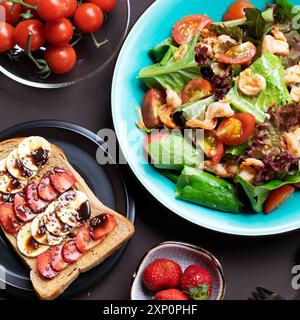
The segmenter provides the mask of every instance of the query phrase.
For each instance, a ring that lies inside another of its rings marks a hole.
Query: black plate
[[[132,198],[129,194],[122,177],[116,165],[109,164],[100,166],[96,160],[96,153],[102,142],[95,134],[79,126],[65,122],[53,120],[43,120],[24,123],[5,130],[0,133],[0,141],[14,137],[18,137],[36,135],[42,136],[52,143],[60,147],[65,153],[69,161],[85,180],[89,186],[99,199],[105,204],[118,212],[122,213],[132,222],[134,222],[134,202]],[[0,232],[0,265],[4,267],[6,271],[5,283],[6,287],[5,291],[10,295],[25,298],[31,298],[35,297],[29,276],[28,268],[22,262],[6,240]],[[99,280],[108,272],[121,256],[127,246],[125,245],[99,266],[84,274],[80,275],[78,279],[72,284],[60,298],[68,298],[86,289]]]

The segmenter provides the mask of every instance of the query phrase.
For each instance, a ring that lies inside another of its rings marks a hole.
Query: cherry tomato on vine
[[[66,17],[69,17],[73,15],[77,8],[78,4],[77,0],[66,0],[67,4],[67,12]]]
[[[76,53],[73,47],[69,45],[65,45],[67,46],[59,47],[55,47],[49,46],[46,50],[44,56],[44,58],[47,62],[49,66],[51,71],[56,74],[63,74],[67,73],[72,70],[76,63],[77,57],[76,58]]]
[[[202,99],[211,95],[212,91],[212,87],[210,83],[206,80],[201,78],[197,78],[192,80],[188,82],[183,91],[181,96],[182,98],[182,103],[184,104],[190,101],[194,101]]]
[[[30,32],[32,35],[30,45],[31,50],[33,51],[37,50],[43,45],[45,41],[44,28],[43,24],[39,21],[35,19],[29,19],[21,22],[17,25],[14,31],[14,38],[17,45],[23,49],[26,49],[28,37]]]
[[[217,135],[218,139],[226,145],[234,146],[239,145],[245,142],[252,135],[255,125],[255,118],[252,114],[244,112],[245,113],[239,113],[229,118],[223,120],[218,127],[216,135]]]
[[[85,3],[76,9],[74,16],[74,21],[76,26],[82,31],[86,33],[91,33],[97,31],[101,26],[103,22],[103,14],[101,10],[97,5],[90,3]]]
[[[39,15],[43,20],[48,21],[54,21],[67,16],[68,9],[68,5],[67,0],[39,0],[37,6],[37,11]]]
[[[264,205],[264,214],[268,214],[275,210],[279,207],[292,196],[295,191],[295,187],[288,185],[286,185],[271,191]]]
[[[10,1],[2,1],[4,2],[0,2],[0,7],[4,8],[5,10],[5,22],[6,22],[12,25],[15,25],[21,20],[22,6],[19,4],[14,3]]]
[[[196,31],[206,29],[204,28],[209,28],[210,25],[212,21],[212,19],[205,15],[189,15],[191,16],[187,16],[180,20],[174,25],[172,35],[173,33],[173,39],[180,45],[184,44],[190,41],[194,35]]]
[[[230,5],[223,17],[223,21],[227,21],[244,18],[245,16],[244,8],[253,8],[253,6],[251,2],[247,0],[238,0],[236,1]]]
[[[74,33],[72,24],[69,19],[65,18],[63,18],[52,22],[47,22],[45,26],[45,35],[47,40],[51,45],[56,46],[63,46],[69,43],[69,42],[72,38]]]
[[[216,57],[219,62],[227,64],[240,65],[250,64],[253,58],[255,57],[257,50],[253,43],[252,43],[248,41],[241,44],[236,45],[229,49],[227,52],[218,54]]]
[[[107,13],[112,11],[116,5],[117,0],[89,0],[86,2],[92,3],[98,6],[103,12]]]
[[[15,43],[13,33],[14,35],[14,27],[9,24],[5,22],[0,22],[0,53],[6,52],[14,47]]]
[[[29,9],[30,11],[33,16],[33,18],[37,18],[38,20],[39,16],[36,10],[31,9],[25,6],[22,6],[22,8],[23,12],[27,12]],[[37,7],[37,4],[39,0],[23,0],[24,2],[25,3],[32,6]]]

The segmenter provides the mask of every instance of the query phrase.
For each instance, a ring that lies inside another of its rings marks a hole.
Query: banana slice
[[[70,233],[73,229],[73,228],[63,223],[57,218],[56,213],[56,203],[54,200],[47,208],[44,214],[44,222],[47,230],[53,235],[60,237],[65,236]]]
[[[51,154],[51,146],[49,142],[45,139],[41,137],[37,136],[33,136],[26,138],[20,142],[17,151],[18,157],[25,167],[33,171],[37,171],[45,166]]]
[[[20,252],[24,255],[28,257],[36,257],[49,249],[49,246],[39,244],[32,236],[31,233],[31,223],[26,223],[19,231],[17,237],[17,246]]]
[[[53,235],[49,233],[45,225],[44,218],[44,214],[40,214],[32,221],[31,228],[31,234],[34,239],[39,243],[45,245],[52,246],[60,244],[64,239],[64,237],[58,237]]]
[[[65,193],[58,198],[57,203],[56,210],[56,214],[60,221],[67,225],[71,227],[77,227],[90,217],[90,207],[88,198],[85,193],[80,191],[76,191],[72,190]]]
[[[33,178],[36,175],[37,171],[33,171],[24,166],[22,162],[19,160],[17,150],[13,150],[8,156],[6,160],[6,166],[9,173],[14,177],[20,180],[25,180]]]
[[[0,192],[7,194],[12,194],[16,193],[20,191],[25,187],[26,183],[26,181],[17,179],[12,176],[7,170],[6,163],[6,159],[4,159],[0,161]]]

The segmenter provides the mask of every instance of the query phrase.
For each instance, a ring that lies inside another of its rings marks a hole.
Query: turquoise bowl
[[[285,233],[300,228],[300,192],[298,192],[271,215],[255,214],[246,211],[240,214],[234,214],[222,212],[175,199],[175,185],[143,160],[142,149],[144,134],[137,129],[135,123],[137,119],[135,110],[141,103],[145,90],[137,79],[138,72],[143,67],[152,63],[146,52],[155,45],[169,36],[174,23],[186,15],[200,13],[209,15],[216,21],[220,21],[227,7],[231,4],[233,0],[216,0],[212,1],[194,0],[156,0],[144,13],[132,29],[125,42],[119,55],[114,74],[112,89],[112,113],[116,133],[124,156],[135,175],[144,186],[157,200],[174,213],[191,222],[203,227],[228,234],[247,236],[264,236]],[[252,0],[255,7],[263,9],[268,1]],[[154,215],[159,213],[153,211]]]

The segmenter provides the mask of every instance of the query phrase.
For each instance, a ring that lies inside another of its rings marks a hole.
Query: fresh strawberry
[[[71,171],[63,168],[55,167],[50,173],[49,177],[52,185],[55,190],[60,193],[63,193],[73,187],[76,182],[76,178],[75,177]]]
[[[147,289],[151,291],[156,292],[163,289],[175,288],[178,286],[182,273],[181,267],[175,262],[171,260],[165,259],[157,259],[149,265],[146,268],[143,273],[143,281]]]
[[[212,287],[212,281],[210,273],[208,271],[197,265],[190,265],[185,270],[180,281],[180,288],[188,294],[192,299],[197,300],[207,300],[211,297]]]
[[[189,300],[188,296],[184,293],[177,289],[166,289],[168,290],[164,290],[157,293],[154,298],[156,300]]]

